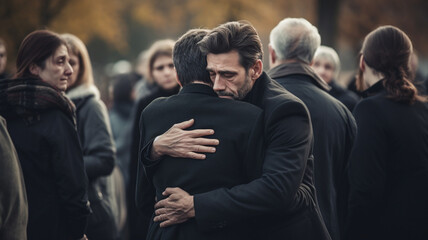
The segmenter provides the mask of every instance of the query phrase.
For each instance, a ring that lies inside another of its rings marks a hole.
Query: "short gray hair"
[[[339,57],[337,53],[333,48],[326,46],[321,45],[316,51],[314,56],[314,60],[320,59],[324,59],[328,61],[332,64],[334,68],[334,72],[335,78],[337,78],[339,74],[341,66]]]
[[[279,60],[296,59],[300,60],[308,64],[310,64],[313,58],[316,49],[320,46],[321,38],[316,27],[314,26],[305,19],[301,18],[285,18],[270,32],[270,43],[276,54]]]

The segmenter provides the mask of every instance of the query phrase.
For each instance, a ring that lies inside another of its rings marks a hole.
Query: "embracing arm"
[[[167,155],[173,157],[177,157],[199,159],[205,159],[206,156],[202,153],[211,153],[216,152],[214,146],[218,145],[219,141],[215,139],[202,138],[206,136],[214,134],[214,130],[210,129],[199,129],[187,131],[183,130],[191,127],[194,123],[194,119],[190,119],[190,120],[175,124],[167,131],[153,140],[145,144],[140,150],[141,161],[147,168],[157,164],[161,157]]]
[[[267,117],[265,136],[267,147],[263,164],[262,176],[247,184],[239,185],[230,189],[224,188],[218,189],[205,193],[194,195],[194,210],[199,227],[203,230],[219,228],[238,222],[246,218],[267,214],[274,214],[280,211],[286,211],[292,203],[302,180],[311,146],[312,133],[310,121],[306,108],[300,102],[291,102],[280,106]],[[163,227],[177,223],[177,220],[169,221],[171,219],[189,218],[189,215],[181,215],[174,209],[185,209],[190,200],[189,195],[179,199],[177,195],[175,200],[168,198],[158,202],[154,208],[157,208],[155,221],[163,221],[160,226]],[[180,193],[175,189],[166,189],[168,194]]]

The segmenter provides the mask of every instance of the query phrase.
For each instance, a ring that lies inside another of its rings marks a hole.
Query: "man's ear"
[[[261,60],[259,59],[257,59],[255,63],[250,69],[250,74],[251,80],[255,81],[256,80],[260,77],[263,72],[263,64]]]
[[[31,73],[32,74],[36,76],[37,76],[39,75],[40,67],[33,63],[32,63],[29,68],[29,69]]]
[[[275,63],[277,59],[277,57],[275,51],[272,47],[270,43],[268,46],[269,52],[269,61],[271,68],[274,63],[275,65]]]

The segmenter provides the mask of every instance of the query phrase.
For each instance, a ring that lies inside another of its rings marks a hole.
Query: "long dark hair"
[[[57,49],[62,45],[67,46],[60,36],[54,32],[47,30],[36,30],[31,33],[25,37],[20,46],[17,57],[16,64],[17,72],[13,78],[30,77],[35,77],[30,71],[31,64],[35,64],[44,70],[45,64],[45,60],[54,54]]]
[[[409,38],[403,31],[396,27],[392,26],[383,26],[376,29],[367,35],[364,41],[361,53],[366,64],[377,72],[384,76],[383,83],[388,94],[388,97],[398,102],[402,102],[408,104],[412,104],[416,101],[426,101],[426,97],[420,96],[416,88],[410,79],[409,60],[411,54],[413,50],[411,41]],[[363,80],[360,73],[357,80],[361,87],[363,84]]]

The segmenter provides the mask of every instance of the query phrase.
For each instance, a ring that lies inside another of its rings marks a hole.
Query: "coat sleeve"
[[[89,179],[94,179],[101,176],[106,176],[112,173],[115,163],[115,152],[116,152],[113,140],[107,112],[105,105],[99,100],[92,98],[85,103],[86,104],[78,114],[79,118],[83,119],[81,124],[83,129],[78,129],[84,136],[82,141],[82,145],[85,168]]]
[[[346,234],[351,239],[379,239],[383,236],[376,236],[376,227],[380,222],[375,216],[379,216],[376,212],[380,211],[383,201],[383,197],[385,190],[386,175],[387,135],[384,125],[386,121],[382,120],[381,115],[382,110],[380,106],[376,106],[373,101],[362,101],[356,108],[354,112],[358,127],[358,130],[353,149],[351,153],[349,165],[349,181],[350,185],[349,208]],[[367,238],[370,236],[374,238]]]
[[[89,204],[87,194],[88,181],[84,166],[82,153],[79,142],[77,133],[75,128],[71,121],[62,113],[58,113],[55,120],[52,124],[49,139],[49,143],[53,153],[52,166],[58,193],[60,197],[61,204],[64,214],[60,214],[66,218],[66,225],[69,231],[69,235],[75,239],[82,237],[85,231],[88,216],[90,212]]]
[[[248,217],[256,217],[262,215],[288,211],[293,202],[294,198],[302,180],[311,147],[312,131],[310,120],[307,110],[303,103],[297,102],[287,102],[280,104],[268,115],[265,114],[265,137],[267,146],[262,171],[262,176],[247,184],[236,186],[230,189],[224,188],[214,190],[210,192],[195,195],[194,199],[195,217],[199,227],[203,230],[208,230],[220,228],[239,222]]]
[[[6,128],[6,123],[4,119],[0,117],[0,172],[1,170],[0,179],[0,188],[2,197],[0,197],[0,239],[19,240],[27,239],[26,232],[28,217],[28,206],[24,181],[23,176],[17,154]]]

